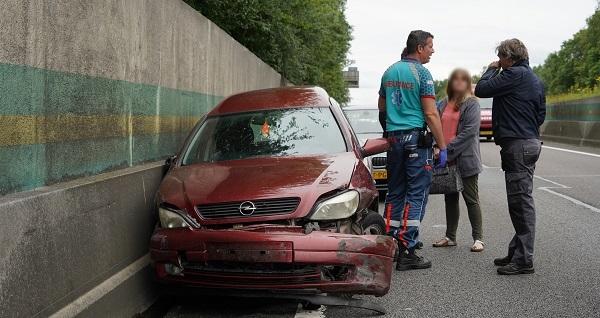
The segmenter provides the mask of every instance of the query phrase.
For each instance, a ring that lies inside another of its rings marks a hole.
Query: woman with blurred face
[[[464,186],[462,195],[467,207],[469,219],[471,224],[473,243],[470,251],[481,252],[485,248],[482,239],[482,218],[478,192],[478,176],[482,170],[479,144],[480,110],[477,98],[473,96],[472,83],[471,77],[467,70],[457,69],[450,74],[446,91],[447,97],[438,103],[444,137],[447,144],[449,165],[456,165],[461,175]],[[456,246],[456,234],[459,221],[459,193],[445,194],[445,204],[447,224],[445,237],[434,243],[433,247],[443,247]]]

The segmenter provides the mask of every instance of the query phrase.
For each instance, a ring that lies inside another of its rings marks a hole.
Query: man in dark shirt
[[[534,170],[541,151],[541,143],[539,139],[539,128],[544,121],[546,112],[543,84],[533,72],[529,65],[527,48],[519,39],[510,39],[501,42],[497,49],[499,60],[491,63],[476,86],[475,95],[482,98],[493,98],[492,121],[495,141],[501,148],[500,154],[505,177],[509,213],[516,233],[510,242],[507,257],[494,259],[494,263],[499,266],[498,273],[504,275],[525,274],[534,273],[533,260],[536,218],[534,201],[532,195]]]

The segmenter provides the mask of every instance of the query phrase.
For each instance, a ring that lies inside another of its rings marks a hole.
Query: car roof
[[[264,110],[288,108],[317,107],[329,107],[331,104],[327,92],[322,88],[314,86],[295,86],[291,87],[283,87],[266,89],[250,91],[232,95],[228,97],[216,106],[213,110],[208,113],[208,116],[212,116],[253,111]]]

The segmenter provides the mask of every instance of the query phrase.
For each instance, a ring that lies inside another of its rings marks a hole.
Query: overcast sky
[[[558,50],[563,41],[567,40],[576,32],[585,26],[585,19],[592,15],[597,5],[597,0],[505,0],[501,1],[481,0],[426,0],[416,1],[394,0],[347,0],[347,19],[353,27],[353,38],[349,59],[354,60],[360,72],[360,88],[350,90],[353,105],[375,105],[381,76],[388,66],[397,61],[405,44],[408,33],[415,29],[421,29],[431,32],[434,36],[434,46],[435,52],[430,62],[426,66],[437,81],[446,78],[454,67],[463,67],[475,74],[480,73],[483,67],[496,58],[494,49],[501,40],[514,37],[521,39],[528,46],[531,66],[543,63],[548,54]]]

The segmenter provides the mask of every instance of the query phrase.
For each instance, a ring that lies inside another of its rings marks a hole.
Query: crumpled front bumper
[[[151,239],[150,253],[157,278],[160,282],[184,286],[193,286],[213,289],[306,291],[312,290],[324,293],[338,293],[384,295],[389,291],[393,261],[396,245],[392,238],[384,236],[342,234],[320,231],[304,234],[300,227],[266,227],[249,230],[156,229]]]

